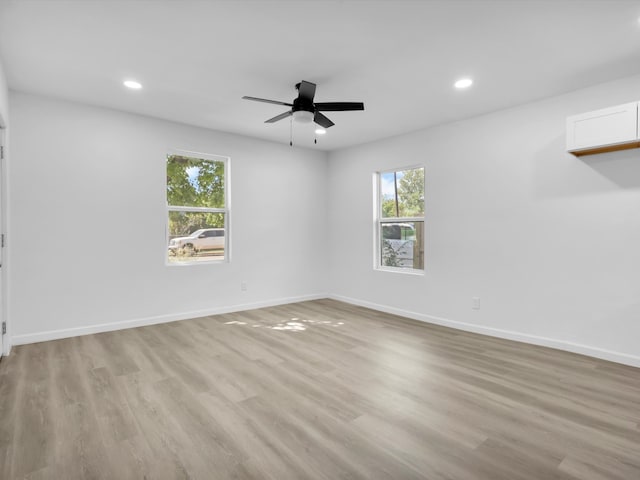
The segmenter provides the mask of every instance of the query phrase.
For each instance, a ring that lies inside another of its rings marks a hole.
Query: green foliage
[[[167,165],[167,196],[168,204],[173,206],[224,208],[224,162],[207,160],[176,155],[168,156]]]
[[[396,217],[396,206],[395,202],[393,198],[387,198],[382,200],[382,218]]]
[[[207,160],[177,155],[172,155],[167,158],[167,201],[169,206],[221,208],[225,207],[224,162]],[[224,227],[224,213],[194,212],[169,212],[169,231],[170,237],[185,236],[201,228],[207,228]]]
[[[386,182],[395,183],[395,187],[392,194],[387,191],[381,202],[381,210],[382,218],[405,217],[420,217],[424,215],[424,168],[419,168],[415,169],[398,171],[396,176],[393,172],[388,172],[382,175]]]
[[[401,266],[400,259],[400,252],[404,245],[405,244],[401,244],[395,249],[392,244],[389,240],[383,240],[382,256],[383,266],[399,267]]]
[[[424,215],[424,168],[419,168],[405,171],[403,176],[398,180],[398,194],[400,214],[401,217],[415,217]]]
[[[197,230],[204,228],[224,228],[224,213],[182,212],[171,211],[169,214],[169,234],[171,238],[187,236]]]

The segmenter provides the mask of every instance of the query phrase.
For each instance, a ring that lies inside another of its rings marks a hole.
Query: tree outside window
[[[169,264],[217,261],[228,259],[229,230],[228,225],[229,210],[228,205],[228,158],[201,154],[172,154],[167,157],[166,174],[166,187],[168,218],[168,239],[167,260]]]
[[[377,244],[379,249],[377,267],[381,269],[406,270],[424,270],[424,221],[425,213],[424,188],[425,182],[424,167],[417,167],[383,172],[378,173],[378,207]]]

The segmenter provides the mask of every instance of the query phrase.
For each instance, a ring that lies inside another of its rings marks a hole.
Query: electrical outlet
[[[480,308],[480,297],[472,297],[472,309],[479,310]]]
[[[241,291],[247,291],[248,287],[248,285],[246,281],[241,281],[241,286],[240,284]]]

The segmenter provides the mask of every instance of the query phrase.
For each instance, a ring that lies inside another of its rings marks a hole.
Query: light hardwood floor
[[[0,364],[0,477],[4,479],[320,479],[484,479],[488,480],[549,479],[640,479],[640,370],[573,354],[433,326],[329,300],[322,300],[16,347]]]

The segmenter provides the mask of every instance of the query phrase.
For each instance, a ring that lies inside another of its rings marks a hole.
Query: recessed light
[[[315,130],[315,133],[319,135],[323,135],[326,134],[326,130],[321,128],[319,128]]]
[[[469,78],[464,78],[457,80],[454,85],[456,88],[460,89],[464,89],[469,87],[473,84],[473,80]]]
[[[125,86],[131,89],[140,89],[143,87],[142,86],[139,82],[132,80],[127,80],[122,83],[125,85]]]

